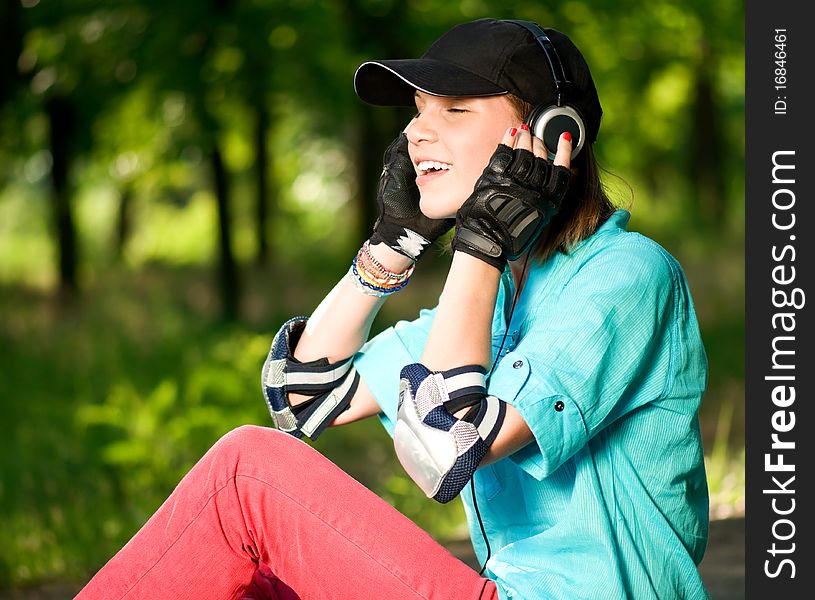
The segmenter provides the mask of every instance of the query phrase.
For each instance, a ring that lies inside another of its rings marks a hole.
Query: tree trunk
[[[117,221],[115,245],[114,253],[117,260],[120,261],[123,259],[125,248],[129,239],[132,228],[131,209],[133,190],[132,186],[126,182],[121,191]]]
[[[22,81],[17,61],[23,48],[23,35],[21,21],[21,2],[1,2],[0,7],[0,79],[3,83],[0,87],[0,107],[12,98],[16,88]]]
[[[76,115],[71,101],[67,97],[54,96],[45,104],[50,126],[50,149],[52,157],[52,166],[51,175],[53,202],[53,219],[58,251],[59,293],[63,296],[71,297],[78,291],[77,274],[77,239],[72,211],[68,177],[71,160],[71,144]]]
[[[238,310],[240,294],[236,263],[233,251],[231,236],[231,205],[229,194],[228,176],[222,159],[222,155],[217,143],[213,143],[213,148],[210,157],[213,175],[218,211],[220,263],[219,283],[221,291],[222,307],[222,317],[227,320],[234,320],[238,315]]]
[[[257,114],[257,123],[255,135],[256,157],[257,196],[256,203],[256,226],[257,248],[256,261],[258,265],[268,265],[268,248],[267,227],[269,207],[269,188],[267,175],[269,166],[266,138],[269,127],[269,113],[261,98],[256,106]]]
[[[378,185],[378,180],[382,170],[382,161],[372,149],[381,147],[378,131],[372,113],[373,109],[366,106],[362,110],[358,143],[357,162],[357,172],[358,192],[356,196],[358,218],[356,239],[361,242],[369,236],[379,212],[376,203],[376,193]]]
[[[718,228],[723,224],[726,213],[726,184],[725,177],[726,169],[722,137],[724,133],[721,123],[723,115],[717,115],[715,93],[711,72],[714,59],[711,55],[707,41],[703,39],[703,57],[697,69],[696,90],[692,111],[692,138],[689,145],[690,151],[690,179],[694,184],[694,198],[697,219],[700,225],[710,228]]]

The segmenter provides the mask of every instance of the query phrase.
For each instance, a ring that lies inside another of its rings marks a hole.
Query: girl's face
[[[416,182],[421,195],[420,210],[430,218],[452,218],[460,206],[470,196],[477,181],[508,128],[519,125],[519,120],[513,107],[505,96],[451,98],[434,96],[417,91],[415,97],[418,113],[405,130],[409,143],[409,153],[417,173]]]

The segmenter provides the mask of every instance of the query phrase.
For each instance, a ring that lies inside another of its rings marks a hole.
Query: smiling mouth
[[[426,160],[424,161],[420,161],[417,165],[419,176],[427,175],[439,172],[449,171],[452,166],[451,164],[438,161],[432,161]]]

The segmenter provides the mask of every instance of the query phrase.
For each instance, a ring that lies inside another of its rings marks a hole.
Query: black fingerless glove
[[[513,149],[504,144],[499,144],[488,165],[476,183],[473,194],[463,203],[456,216],[456,232],[452,242],[452,250],[468,253],[503,271],[507,260],[515,260],[527,251],[559,209],[572,175],[568,168],[555,165],[525,149]]]
[[[401,133],[386,150],[384,156],[384,165],[378,187],[377,198],[380,214],[374,226],[374,231],[370,239],[371,244],[385,243],[395,251],[413,260],[417,260],[430,244],[454,225],[454,219],[430,219],[421,212],[419,206],[420,194],[415,182],[416,173],[407,150],[408,142],[406,134]]]

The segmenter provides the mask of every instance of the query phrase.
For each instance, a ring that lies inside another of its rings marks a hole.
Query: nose
[[[409,142],[415,146],[423,142],[431,142],[437,140],[437,133],[435,128],[432,123],[432,119],[424,112],[414,118],[408,125],[405,130]]]

